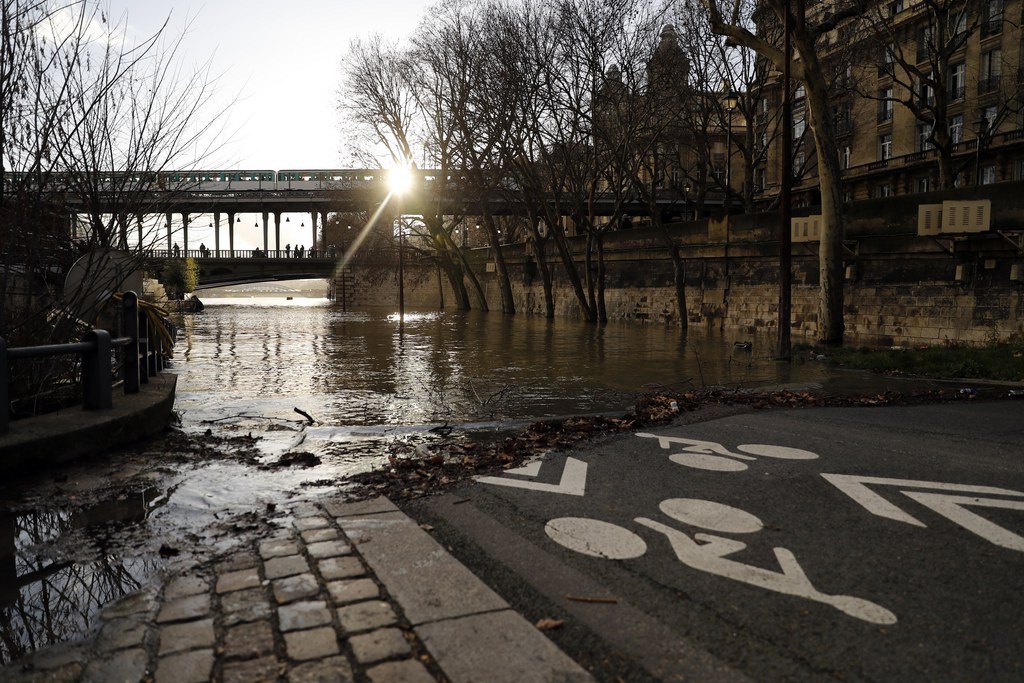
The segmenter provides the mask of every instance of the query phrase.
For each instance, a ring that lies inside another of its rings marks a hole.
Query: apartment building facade
[[[920,0],[880,0],[870,13],[841,23],[820,42],[830,72],[832,123],[844,184],[844,197],[848,202],[1019,180],[1024,180],[1024,109],[1021,105],[1024,62],[1021,27],[1024,22],[1024,3],[1020,0],[953,0],[926,3]],[[807,124],[803,88],[793,85],[793,110],[795,203],[810,205],[817,204],[817,181],[813,139]],[[764,168],[754,172],[766,200],[777,195],[782,166],[778,144],[774,144]],[[781,105],[781,83],[778,79],[760,110],[765,114],[758,125],[765,127]],[[818,21],[837,5],[833,2],[822,2],[808,8],[808,22]]]

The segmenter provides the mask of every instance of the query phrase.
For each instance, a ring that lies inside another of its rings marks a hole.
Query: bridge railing
[[[173,259],[192,258],[197,260],[214,259],[317,259],[334,259],[340,256],[340,252],[336,247],[326,249],[306,249],[300,252],[294,249],[282,250],[269,250],[265,251],[261,249],[243,250],[207,250],[196,249],[182,250],[178,249],[164,250],[146,250],[145,256],[154,259]]]
[[[10,362],[15,361],[68,355],[81,357],[80,382],[83,409],[100,410],[112,408],[114,383],[118,381],[123,384],[125,394],[134,394],[140,392],[140,386],[165,368],[164,335],[156,326],[162,324],[141,309],[136,292],[125,292],[122,301],[122,336],[114,338],[108,330],[96,329],[88,331],[81,342],[61,344],[8,348],[4,339],[0,336],[0,435],[9,430],[11,401],[10,392]],[[115,372],[114,349],[123,349],[119,373]]]

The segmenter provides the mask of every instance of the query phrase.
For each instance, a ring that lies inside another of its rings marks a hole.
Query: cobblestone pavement
[[[244,550],[218,562],[201,564],[115,602],[103,610],[100,627],[86,641],[46,648],[0,670],[0,681],[108,682],[117,681],[172,683],[286,681],[290,683],[464,681],[587,681],[591,677],[452,557],[423,530],[385,498],[359,503],[327,500],[294,507],[292,528],[246,542]]]

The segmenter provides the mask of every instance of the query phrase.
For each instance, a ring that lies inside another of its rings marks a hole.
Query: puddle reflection
[[[46,645],[65,641],[85,633],[92,627],[101,608],[112,601],[141,587],[159,565],[158,559],[122,557],[113,551],[112,534],[126,526],[141,523],[168,499],[165,493],[154,487],[139,492],[123,495],[117,499],[71,511],[22,512],[0,511],[0,662],[7,663]]]

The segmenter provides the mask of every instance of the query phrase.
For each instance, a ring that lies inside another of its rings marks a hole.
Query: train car
[[[384,181],[380,170],[348,169],[291,169],[277,172],[277,189],[282,190],[330,190],[351,189],[375,184]]]
[[[272,170],[195,170],[193,171],[173,171],[160,174],[162,189],[168,190],[191,191],[229,191],[274,190],[276,186],[276,173]]]

